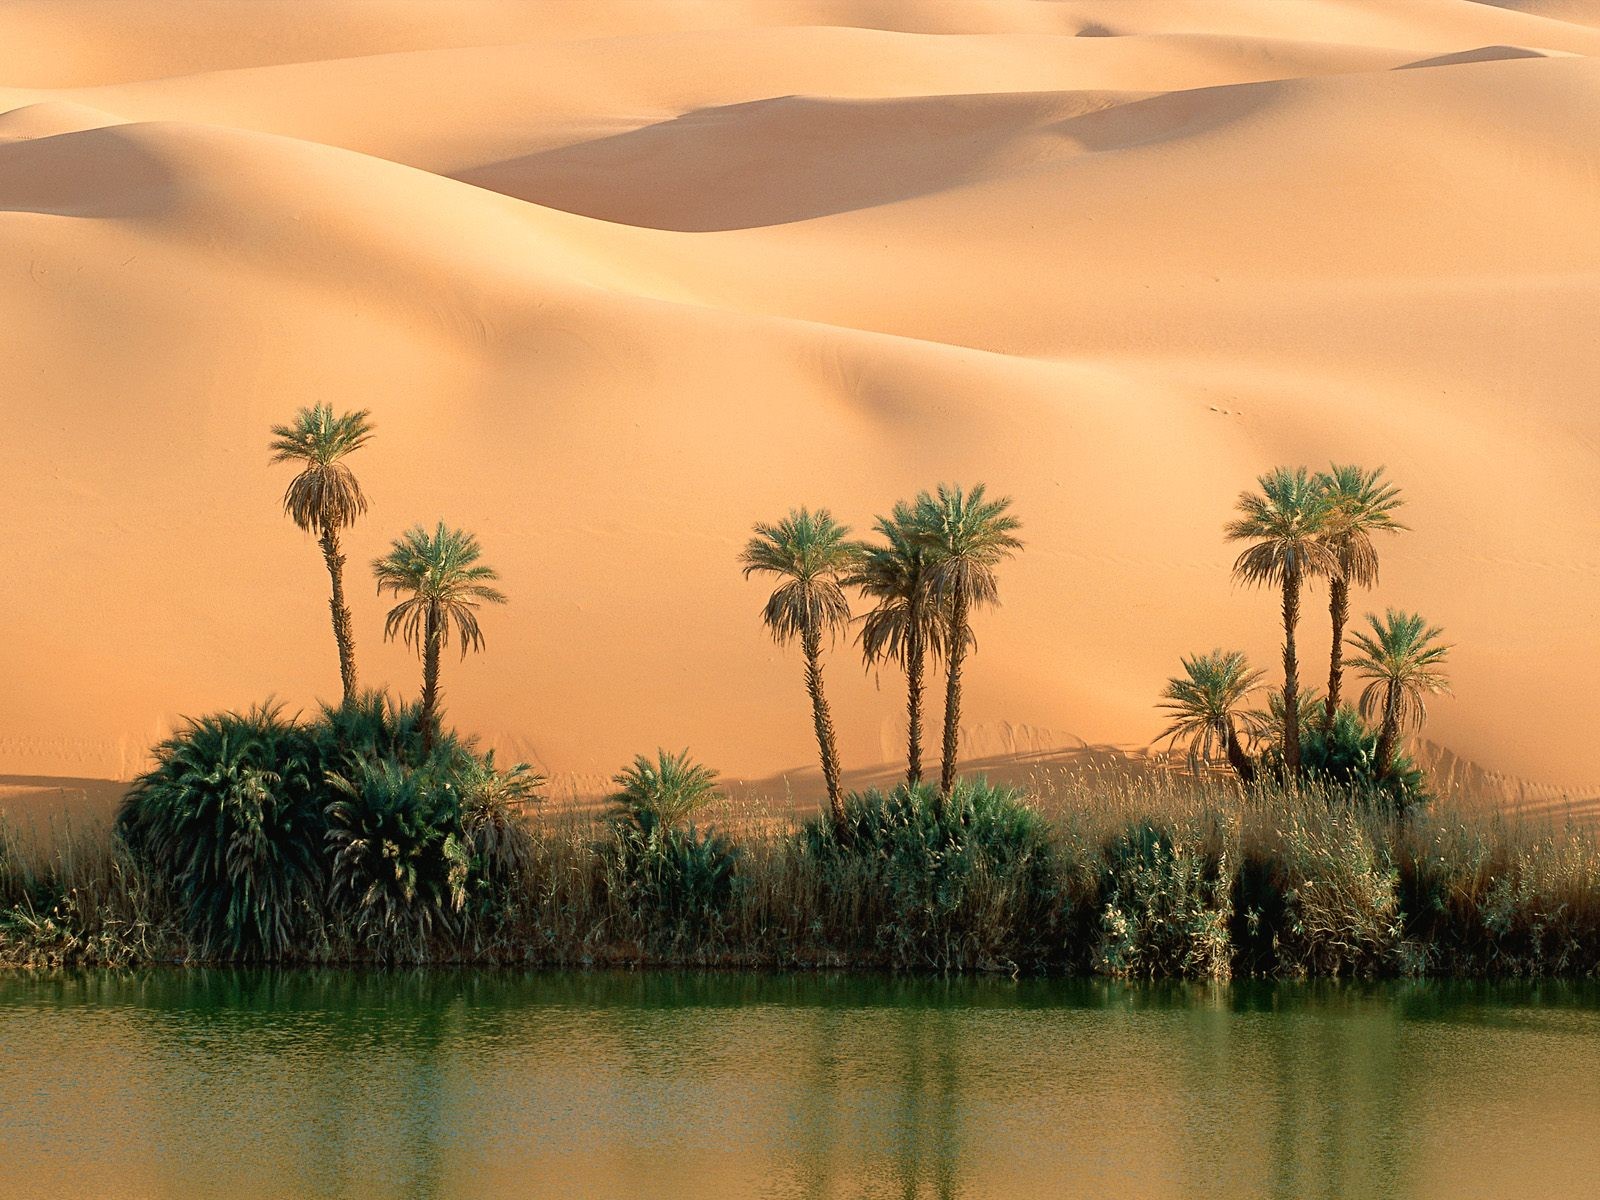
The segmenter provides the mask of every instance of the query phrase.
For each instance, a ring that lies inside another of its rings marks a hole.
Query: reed
[[[964,783],[942,810],[926,788],[846,797],[844,827],[799,810],[791,798],[711,797],[693,813],[697,826],[666,825],[647,855],[612,811],[536,800],[528,788],[476,760],[448,837],[460,839],[437,884],[415,892],[432,919],[416,923],[405,885],[382,889],[383,919],[404,936],[373,938],[348,890],[333,889],[276,961],[412,961],[587,965],[869,968],[907,972],[1090,973],[1147,978],[1595,975],[1600,969],[1600,841],[1572,821],[1520,819],[1452,800],[1404,814],[1325,787],[1239,786],[1227,776],[1105,768],[1039,775],[1017,790]],[[233,961],[224,944],[187,930],[170,880],[129,852],[110,827],[57,822],[31,835],[0,825],[0,962],[14,965],[127,964],[158,961]]]

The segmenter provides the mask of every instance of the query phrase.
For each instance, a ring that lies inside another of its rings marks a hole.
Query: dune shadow
[[[1017,134],[1036,124],[1037,103],[1022,97],[920,97],[880,100],[849,100],[791,95],[690,111],[676,118],[601,138],[482,165],[454,174],[457,180],[544,206],[621,224],[686,232],[708,232],[778,225],[883,205],[944,190],[978,177],[986,163]]]

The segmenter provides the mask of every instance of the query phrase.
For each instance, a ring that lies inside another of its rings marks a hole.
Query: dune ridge
[[[1600,650],[1600,489],[1599,230],[1591,218],[1600,151],[1600,31],[1562,17],[1561,5],[1318,1],[1292,21],[1267,0],[1141,3],[468,5],[447,25],[425,5],[315,2],[287,33],[234,5],[19,5],[0,22],[0,290],[10,436],[0,446],[0,478],[20,529],[10,689],[0,692],[0,773],[123,778],[179,715],[276,697],[301,708],[338,688],[319,555],[276,509],[285,477],[266,466],[266,428],[313,400],[373,408],[379,435],[356,464],[375,506],[349,539],[358,652],[366,682],[415,690],[415,663],[378,639],[382,610],[363,568],[404,525],[443,516],[477,531],[513,602],[488,616],[489,653],[444,667],[450,717],[585,791],[641,748],[687,745],[734,777],[813,785],[799,661],[770,647],[733,559],[751,521],[824,503],[860,529],[894,500],[942,480],[983,480],[1014,496],[1030,548],[1003,576],[1004,608],[981,619],[964,736],[971,754],[997,763],[1089,744],[1138,751],[1160,728],[1153,700],[1182,653],[1228,643],[1275,664],[1274,599],[1232,587],[1221,528],[1237,491],[1277,462],[1384,461],[1407,490],[1412,533],[1385,546],[1383,587],[1355,607],[1417,607],[1450,631],[1457,695],[1433,708],[1429,739],[1526,797],[1600,795],[1600,765],[1575,698]],[[868,773],[898,754],[900,681],[867,675],[842,644],[826,666],[847,766]],[[1326,614],[1313,592],[1302,624],[1303,683],[1319,683]],[[119,57],[104,48],[135,8],[153,22]]]

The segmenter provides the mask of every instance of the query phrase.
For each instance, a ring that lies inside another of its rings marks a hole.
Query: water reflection
[[[158,971],[0,979],[0,1196],[305,1197],[626,1196],[830,1197],[1138,1196],[1403,1197],[1583,1194],[1600,1171],[1600,990],[1593,985],[1186,986],[733,975]]]

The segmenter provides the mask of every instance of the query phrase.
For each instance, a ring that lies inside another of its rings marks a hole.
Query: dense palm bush
[[[738,850],[728,838],[711,829],[701,831],[682,822],[716,797],[716,771],[694,761],[685,750],[673,755],[661,749],[654,760],[639,754],[632,765],[613,778],[619,790],[611,796],[610,823],[613,835],[606,885],[614,903],[629,917],[644,939],[660,949],[693,941],[716,942],[738,885]]]
[[[798,833],[802,862],[814,875],[822,937],[854,960],[865,958],[909,969],[1041,969],[1068,954],[1063,937],[1069,901],[1049,823],[1014,789],[962,780],[944,804],[930,785],[898,786],[888,793],[875,790],[848,796],[842,828],[820,818],[807,822]]]
[[[1425,776],[1408,755],[1395,751],[1388,770],[1381,769],[1378,757],[1379,732],[1368,728],[1354,709],[1342,706],[1337,712],[1331,729],[1315,728],[1305,733],[1302,743],[1302,769],[1310,780],[1358,799],[1381,804],[1397,814],[1425,805],[1429,799]]]
[[[432,761],[414,770],[393,759],[363,762],[352,777],[329,776],[336,795],[327,807],[328,843],[331,862],[329,903],[339,925],[364,950],[384,959],[421,959],[435,943],[448,944],[458,933],[455,917],[465,905],[473,857],[461,832],[462,800],[459,780],[451,771]]]
[[[136,780],[119,811],[116,827],[134,860],[168,883],[195,956],[249,961],[279,959],[307,945],[316,936],[327,882],[323,771],[318,744],[305,728],[283,717],[278,707],[269,705],[192,721],[156,748],[156,766]]]
[[[1105,863],[1100,883],[1102,911],[1095,965],[1102,973],[1123,978],[1227,978],[1231,971],[1230,925],[1233,913],[1233,863],[1221,830],[1196,833],[1142,821],[1112,841],[1104,850]]]

